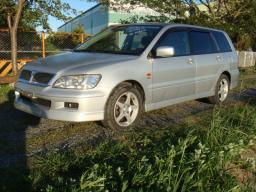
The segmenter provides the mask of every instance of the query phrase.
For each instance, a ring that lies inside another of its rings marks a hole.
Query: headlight
[[[55,88],[72,89],[76,89],[83,90],[95,88],[101,79],[101,75],[75,75],[73,76],[63,76],[56,81],[53,86]]]

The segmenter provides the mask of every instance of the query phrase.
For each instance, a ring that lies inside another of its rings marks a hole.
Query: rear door
[[[196,66],[193,61],[193,57],[190,56],[189,34],[186,29],[173,29],[168,31],[161,37],[159,41],[153,49],[154,52],[158,47],[167,46],[174,48],[175,54],[173,57],[165,58],[154,58],[153,65],[153,103],[162,102],[188,96],[195,94],[195,80]]]
[[[213,90],[215,86],[216,80],[217,77],[223,65],[223,54],[219,53],[218,48],[214,39],[210,31],[204,30],[191,30],[190,33],[191,45],[192,53],[194,56],[195,61],[196,65],[196,76],[195,80],[196,86],[196,94],[199,95],[206,94]]]

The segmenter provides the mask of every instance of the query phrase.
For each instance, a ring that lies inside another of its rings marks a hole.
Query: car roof
[[[185,27],[195,29],[208,30],[213,31],[224,32],[224,31],[212,28],[202,26],[190,25],[186,24],[182,24],[166,23],[161,23],[153,22],[150,22],[146,23],[140,23],[128,24],[124,24],[114,25],[117,26],[151,26],[168,27]]]

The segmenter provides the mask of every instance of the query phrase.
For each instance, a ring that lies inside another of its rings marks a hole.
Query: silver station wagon
[[[15,85],[16,91],[15,107],[20,110],[44,118],[77,122],[90,121],[102,121],[105,126],[112,128],[124,128],[133,125],[144,111],[149,111],[186,101],[201,98],[208,98],[212,104],[220,104],[226,102],[230,89],[237,86],[239,74],[237,54],[228,35],[223,31],[195,26],[175,24],[155,24],[140,24],[112,26],[93,37],[73,51],[37,60],[24,66]]]

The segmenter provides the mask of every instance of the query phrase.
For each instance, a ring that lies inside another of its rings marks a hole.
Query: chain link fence
[[[39,34],[35,32],[22,32],[17,34],[17,45],[18,55],[18,59],[37,58],[40,56],[41,48],[41,34]],[[11,40],[10,33],[7,31],[0,31],[0,60],[10,60],[11,58]]]
[[[78,45],[86,41],[89,36],[85,34],[69,33],[55,33],[53,32],[49,33],[33,31],[25,31],[17,33],[17,55],[18,63],[27,63],[25,62],[37,59],[41,57],[45,57],[51,55],[57,54],[63,52],[69,51],[73,49]],[[0,77],[7,75],[11,72],[11,39],[10,34],[8,30],[0,30]]]
[[[79,44],[84,42],[89,36],[85,34],[63,33],[48,33],[32,31],[30,32],[17,32],[17,55],[18,59],[31,59],[31,60],[50,55],[71,50]],[[0,31],[0,60],[11,60],[11,40],[9,31]]]
[[[63,52],[69,51],[73,49],[80,44],[86,41],[88,37],[86,34],[82,34],[64,33],[43,33],[43,35],[45,38],[45,48],[42,49],[45,49],[45,55],[47,56]]]

